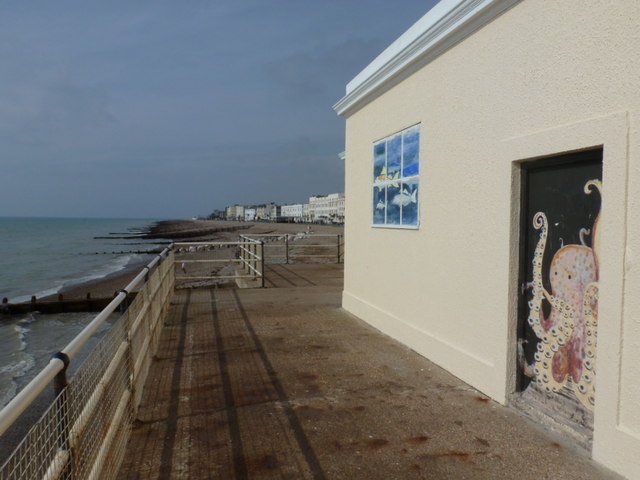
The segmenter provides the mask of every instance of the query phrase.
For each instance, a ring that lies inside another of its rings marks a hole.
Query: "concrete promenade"
[[[139,479],[497,479],[614,479],[621,478],[599,467],[571,447],[510,410],[494,402],[399,343],[341,310],[342,265],[267,265],[266,289],[243,290],[230,288],[177,290],[156,357],[153,363],[119,478]]]

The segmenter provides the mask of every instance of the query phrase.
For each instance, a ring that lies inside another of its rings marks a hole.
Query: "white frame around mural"
[[[419,200],[420,148],[420,124],[416,124],[374,142],[372,150],[372,199],[371,226],[378,228],[418,229],[420,221]],[[397,221],[390,220],[390,210],[397,216]],[[407,212],[408,219],[405,218],[405,212]],[[396,157],[391,160],[390,155]]]

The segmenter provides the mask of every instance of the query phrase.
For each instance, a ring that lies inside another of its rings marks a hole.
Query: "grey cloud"
[[[274,87],[278,87],[282,95],[294,101],[312,98],[316,100],[327,101],[337,100],[337,96],[341,94],[347,81],[366,65],[366,59],[371,58],[380,50],[382,43],[380,39],[350,39],[339,44],[329,45],[318,45],[310,49],[296,52],[283,58],[277,59],[265,65],[266,76]]]

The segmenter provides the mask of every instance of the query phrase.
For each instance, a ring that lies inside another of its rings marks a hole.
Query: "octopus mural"
[[[544,288],[542,267],[549,229],[548,221],[544,212],[537,212],[533,218],[533,227],[540,232],[534,254],[532,281],[526,285],[532,290],[532,297],[528,303],[529,308],[528,323],[539,340],[532,364],[528,364],[524,357],[521,338],[518,347],[520,364],[525,375],[530,377],[547,392],[556,392],[569,388],[586,408],[593,409],[595,402],[595,372],[598,307],[598,289],[599,271],[598,254],[600,243],[599,230],[600,214],[598,214],[591,229],[582,228],[579,233],[580,243],[562,246],[554,255],[549,268],[550,291]],[[584,186],[584,194],[590,194],[595,190],[602,194],[601,180],[589,180]],[[550,305],[550,311],[546,317],[543,306],[545,300]],[[590,246],[584,239],[590,235]]]

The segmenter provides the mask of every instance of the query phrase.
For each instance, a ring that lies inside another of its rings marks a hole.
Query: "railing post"
[[[260,249],[261,269],[261,288],[264,288],[265,284],[265,270],[264,265],[265,267],[264,248],[264,243],[262,240],[260,243]]]
[[[238,252],[237,256],[241,261],[241,270],[243,275],[246,269],[246,254],[244,250],[244,246],[243,244],[244,240],[241,235],[239,238]]]
[[[337,262],[338,264],[341,263],[341,236],[339,233],[337,236]]]
[[[285,252],[286,264],[289,264],[289,234],[285,234]]]
[[[251,258],[250,262],[252,269],[254,277],[256,275],[257,265],[256,257],[257,253],[257,248],[255,242],[250,243]]]
[[[65,390],[68,385],[67,374],[67,370],[70,363],[70,359],[68,355],[62,352],[58,352],[51,356],[63,362],[63,368],[54,378],[53,383],[55,396],[60,407],[57,413],[58,444],[58,448],[62,450],[69,450],[69,429],[68,408]]]

